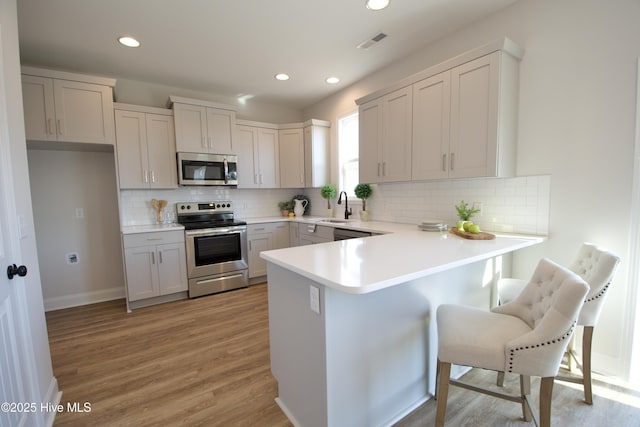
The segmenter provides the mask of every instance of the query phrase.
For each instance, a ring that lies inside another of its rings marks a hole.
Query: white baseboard
[[[43,403],[47,402],[51,404],[50,408],[51,407],[57,407],[61,400],[62,392],[58,389],[58,385],[56,377],[52,377],[50,384],[47,391],[47,395],[42,400]],[[52,427],[54,423],[55,419],[56,411],[49,411],[46,416],[45,423],[46,427]]]
[[[79,293],[62,297],[46,298],[44,300],[44,305],[45,311],[49,311],[73,307],[124,298],[125,298],[125,291],[124,287],[117,287],[96,291]]]

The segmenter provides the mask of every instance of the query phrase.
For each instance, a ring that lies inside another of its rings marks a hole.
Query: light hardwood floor
[[[46,314],[55,376],[63,393],[62,402],[91,403],[91,411],[83,413],[63,412],[57,415],[55,426],[287,426],[291,425],[274,401],[278,386],[270,373],[268,333],[267,289],[265,284],[197,299],[174,302],[136,310],[128,314],[122,300],[50,312]],[[640,393],[595,381],[594,407],[583,404],[581,391],[556,381],[552,413],[554,426],[640,426]],[[451,387],[447,415],[447,426],[534,426],[520,420],[519,405]],[[430,400],[400,422],[397,427],[432,426],[435,418],[435,400]],[[495,373],[473,369],[464,379],[485,385],[495,381]],[[517,390],[517,376],[507,376],[505,387]],[[611,395],[627,399],[631,403],[619,403]],[[537,393],[537,382],[533,380],[534,397]]]

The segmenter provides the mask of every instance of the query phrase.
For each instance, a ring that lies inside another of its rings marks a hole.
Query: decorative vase
[[[333,208],[327,208],[325,214],[325,218],[332,218],[333,216]]]
[[[304,215],[305,209],[308,203],[309,202],[305,199],[294,199],[294,213],[296,217],[301,217]]]
[[[362,210],[361,212],[360,210],[360,217],[361,221],[369,221],[369,212],[367,211]]]

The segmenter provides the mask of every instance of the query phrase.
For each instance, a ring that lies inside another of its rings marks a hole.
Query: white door
[[[19,265],[20,253],[20,243],[16,229],[17,219],[13,186],[13,176],[4,89],[3,68],[0,62],[0,404],[3,405],[0,411],[0,426],[40,425],[34,413],[31,405],[27,408],[17,406],[30,402],[36,405],[31,392],[32,377],[28,362],[34,356],[28,352],[33,348],[24,346],[23,338],[29,329],[24,323],[26,316],[22,315],[25,305],[24,280],[18,276],[10,280],[7,273],[7,267],[15,263]],[[40,412],[40,404],[37,403],[36,411]]]

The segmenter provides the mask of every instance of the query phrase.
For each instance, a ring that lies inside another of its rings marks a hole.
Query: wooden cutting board
[[[450,233],[451,233],[466,239],[475,240],[490,240],[495,239],[495,235],[491,233],[485,232],[480,232],[476,234],[468,232],[463,231],[459,231],[457,227],[452,227],[449,229]]]

